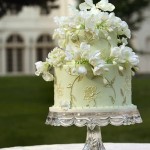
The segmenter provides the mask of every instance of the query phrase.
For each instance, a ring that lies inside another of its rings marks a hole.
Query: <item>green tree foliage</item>
[[[143,13],[143,9],[147,7],[149,5],[150,1],[150,0],[109,0],[110,3],[114,4],[116,8],[114,12],[115,12],[116,16],[120,17],[120,18],[128,23],[131,30],[137,30],[139,28],[140,24],[143,20],[144,18]],[[93,0],[93,1],[95,4],[101,0]],[[80,2],[84,2],[84,0],[79,0]]]
[[[18,12],[22,9],[23,6],[39,6],[41,7],[41,11],[45,11],[43,12],[48,13],[52,10],[51,9],[59,8],[53,3],[58,0],[0,0],[0,17],[4,16],[7,12],[13,13],[13,12],[17,13]]]

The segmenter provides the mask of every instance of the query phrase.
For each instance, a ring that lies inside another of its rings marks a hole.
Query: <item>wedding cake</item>
[[[131,94],[132,96],[131,83],[132,76],[136,70],[139,62],[138,56],[133,52],[132,48],[127,46],[127,40],[131,38],[131,33],[126,22],[123,21],[112,12],[116,7],[107,0],[102,0],[95,5],[92,0],[85,0],[85,2],[79,5],[79,10],[70,5],[73,12],[73,15],[65,17],[56,17],[55,21],[59,27],[54,32],[53,38],[58,40],[58,47],[54,48],[48,55],[45,62],[40,61],[36,63],[36,69],[37,67],[36,75],[41,75],[47,81],[54,81],[54,105],[50,107],[50,111],[66,111],[70,112],[79,111],[111,111],[136,110],[136,106],[132,104]]]

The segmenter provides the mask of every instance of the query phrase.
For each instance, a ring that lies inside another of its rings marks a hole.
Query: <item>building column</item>
[[[36,45],[35,41],[33,41],[31,46],[30,49],[30,73],[33,74],[34,74],[36,69],[35,68],[35,62],[37,61],[36,54]]]
[[[0,56],[1,56],[0,60],[1,60],[0,64],[1,63],[0,69],[1,67],[0,71],[2,75],[6,75],[7,71],[6,73],[6,49],[4,43],[2,42]]]
[[[2,48],[0,44],[0,76],[2,73],[2,66],[3,68],[2,63]]]
[[[36,48],[33,48],[32,51],[33,58],[32,63],[32,73],[34,74],[36,70],[35,67],[35,63],[37,62],[36,53]]]
[[[70,10],[68,7],[70,5],[77,6],[77,0],[65,0],[65,3],[64,0],[60,0],[59,4],[60,6],[60,15],[63,16],[67,16],[71,14],[73,12],[71,11]]]
[[[32,36],[30,37],[29,35],[28,38],[26,40],[24,52],[24,73],[30,75],[34,74],[35,70],[35,65],[34,65],[36,60],[35,41],[34,41]]]
[[[29,52],[30,48],[29,43],[25,43],[24,52],[23,56],[24,54],[23,60],[24,58],[23,62],[25,63],[23,63],[24,69],[24,74],[30,74],[30,58],[31,56]]]

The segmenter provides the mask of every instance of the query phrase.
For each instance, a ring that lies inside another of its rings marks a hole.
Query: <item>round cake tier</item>
[[[55,69],[55,74],[54,95],[54,107],[66,110],[70,110],[71,109],[75,110],[79,108],[82,110],[83,109],[93,109],[105,108],[107,107],[108,109],[112,108],[116,108],[120,107],[121,109],[124,108],[132,106],[131,95],[131,69],[130,67],[126,67],[123,71],[120,71],[118,65],[107,65],[108,71],[103,74],[103,76],[92,76],[94,77],[82,76],[73,75],[69,74],[66,70],[70,67],[66,65],[65,67]]]

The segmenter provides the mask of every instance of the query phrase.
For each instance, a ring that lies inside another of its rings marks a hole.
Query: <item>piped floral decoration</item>
[[[35,63],[37,70],[35,74],[38,76],[41,75],[47,81],[51,81],[55,78],[51,72],[52,68],[60,68],[65,65],[69,65],[69,72],[75,75],[92,76],[103,76],[104,73],[109,71],[108,65],[117,65],[119,70],[124,70],[127,66],[136,70],[139,60],[138,56],[133,52],[132,48],[127,47],[128,41],[131,37],[131,32],[129,28],[127,22],[123,21],[112,12],[116,7],[107,0],[101,0],[95,5],[92,0],[85,0],[85,2],[79,5],[79,10],[72,6],[70,7],[73,11],[73,15],[69,16],[55,17],[54,20],[59,27],[54,31],[53,38],[58,41],[58,47],[54,48],[48,55],[45,62],[39,62]]]

